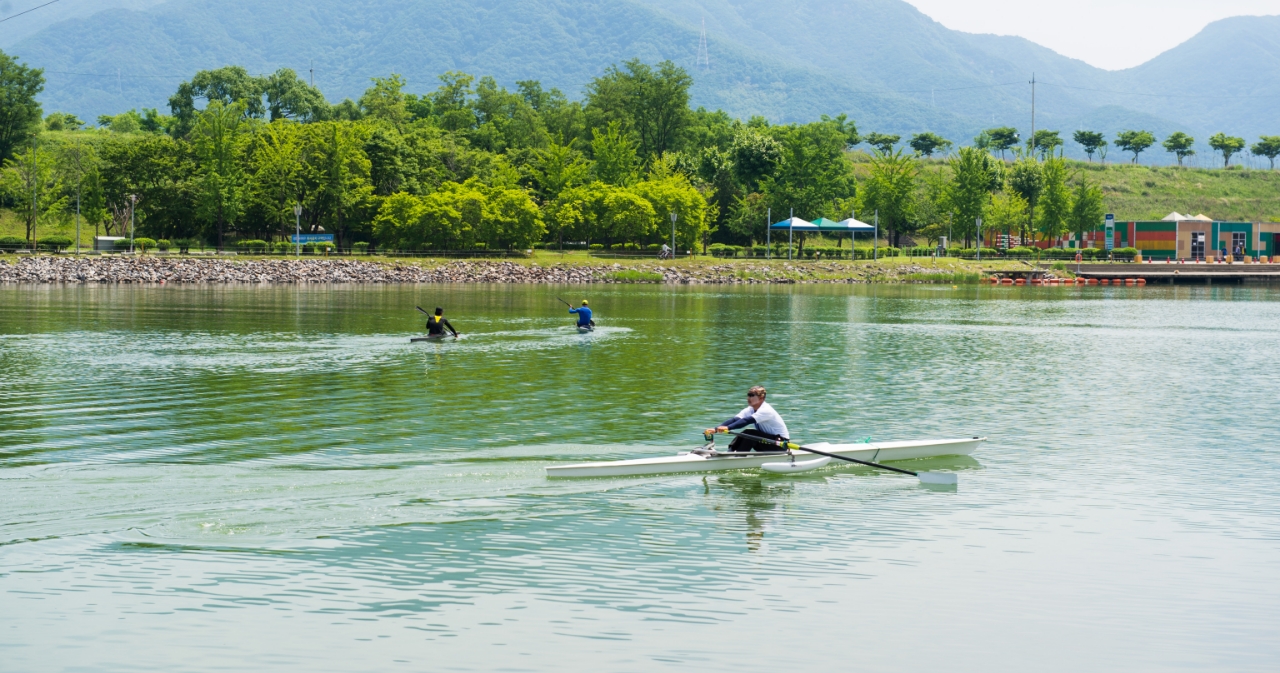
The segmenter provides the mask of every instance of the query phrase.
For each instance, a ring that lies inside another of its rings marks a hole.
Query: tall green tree
[[[281,68],[264,79],[263,86],[270,120],[290,119],[302,122],[308,122],[326,119],[329,115],[329,105],[320,91],[303,80],[292,69]]]
[[[1016,129],[1011,127],[999,127],[986,130],[983,132],[989,139],[989,149],[999,152],[1002,162],[1005,157],[1005,152],[1018,145],[1020,137]]]
[[[627,135],[623,133],[620,122],[612,121],[604,130],[596,129],[591,144],[594,161],[594,171],[596,178],[607,184],[618,186],[625,186],[635,181],[638,176],[639,159],[636,149]]]
[[[1172,134],[1163,142],[1163,146],[1167,151],[1176,155],[1178,161],[1178,165],[1182,166],[1185,158],[1196,154],[1193,148],[1194,142],[1194,138],[1183,132],[1179,131]]]
[[[1033,155],[1037,154],[1044,158],[1049,157],[1056,148],[1064,144],[1059,132],[1041,129],[1036,131],[1033,138],[1028,141],[1029,149]]]
[[[1116,147],[1124,151],[1133,153],[1132,163],[1136,164],[1141,153],[1156,143],[1156,137],[1151,133],[1147,131],[1140,131],[1128,130],[1118,133],[1115,143]]]
[[[402,90],[405,84],[404,78],[397,73],[385,78],[377,77],[371,78],[373,85],[366,90],[358,101],[365,118],[385,121],[398,130],[402,130],[409,121],[411,116],[408,110],[405,96]]]
[[[760,181],[772,175],[783,158],[783,149],[778,140],[751,127],[743,127],[735,134],[729,151],[735,176],[747,192],[755,192],[759,190]]]
[[[870,175],[864,184],[862,192],[863,211],[876,213],[882,228],[889,232],[895,246],[899,245],[902,236],[912,234],[917,228],[914,211],[915,205],[916,180],[919,170],[919,165],[915,158],[899,150],[893,153],[876,152],[873,156]]]
[[[96,226],[106,219],[105,203],[103,197],[100,172],[100,159],[92,144],[84,142],[78,137],[74,140],[62,143],[56,150],[56,164],[61,176],[60,180],[66,193],[67,201],[66,210],[71,214],[80,213],[82,225]]]
[[[1008,188],[993,197],[983,221],[983,232],[1003,232],[1008,236],[1014,231],[1025,227],[1028,220],[1029,204],[1017,191]]]
[[[169,104],[175,122],[169,132],[176,137],[185,137],[195,125],[198,113],[195,102],[201,98],[211,104],[218,101],[224,110],[238,103],[242,114],[250,117],[261,118],[267,113],[263,98],[267,83],[264,78],[252,76],[241,66],[227,66],[212,70],[199,71],[190,81],[180,84],[175,94],[170,97]]]
[[[591,171],[591,166],[579,152],[569,146],[552,142],[544,148],[537,151],[531,164],[531,168],[539,197],[545,204],[556,200],[564,190],[586,183]]]
[[[916,134],[913,136],[909,144],[915,152],[925,157],[930,157],[936,152],[946,152],[953,144],[952,142],[935,133],[927,132]]]
[[[586,87],[588,111],[600,117],[599,125],[606,125],[611,121],[622,122],[638,139],[637,152],[644,162],[669,151],[679,150],[683,134],[693,118],[689,106],[689,90],[693,82],[688,72],[669,61],[663,61],[655,68],[636,58],[625,63],[622,69],[613,65]]]
[[[44,89],[43,70],[28,68],[0,50],[0,162],[12,157],[16,149],[26,143],[31,136],[38,132],[42,116],[42,109],[36,98]]]
[[[641,181],[632,187],[632,192],[649,202],[653,209],[655,226],[670,222],[670,215],[674,212],[677,216],[676,229],[678,248],[691,249],[705,242],[709,229],[707,201],[689,181],[682,176],[674,176],[661,179]]]
[[[884,154],[889,154],[893,152],[894,148],[901,139],[900,135],[882,134],[877,132],[873,132],[863,137],[862,141],[876,150]]]
[[[313,214],[313,222],[321,225],[330,233],[334,234],[337,245],[343,248],[352,238],[355,225],[361,222],[356,216],[367,209],[371,211],[376,206],[372,196],[374,188],[370,179],[370,162],[364,151],[364,130],[359,126],[342,122],[321,122],[305,126],[307,134],[303,154],[307,169],[303,179],[304,207]],[[442,188],[454,183],[445,182]]]
[[[37,245],[40,228],[58,221],[66,205],[67,201],[51,150],[32,139],[4,163],[3,171],[0,175],[0,191],[14,203],[14,212],[19,215],[25,225],[26,239],[30,245]]]
[[[1086,234],[1095,231],[1105,218],[1105,207],[1101,189],[1097,185],[1091,184],[1083,175],[1077,183],[1073,194],[1071,211],[1068,220],[1069,230],[1076,235],[1076,241],[1083,243]]]
[[[775,213],[786,213],[794,209],[796,215],[810,220],[827,213],[833,200],[852,196],[856,190],[852,167],[845,155],[847,136],[832,125],[819,122],[798,126],[774,127],[782,148],[781,160],[771,176],[762,181],[760,188],[768,196]],[[915,159],[909,157],[905,160],[915,167]]]
[[[247,189],[248,200],[259,209],[265,222],[284,239],[293,231],[295,224],[294,206],[299,203],[303,167],[301,135],[296,124],[280,119],[267,125],[255,134],[249,146],[247,161],[248,175]]]
[[[1256,155],[1267,157],[1270,161],[1270,169],[1275,170],[1275,158],[1280,155],[1280,136],[1261,136],[1259,142],[1255,143],[1251,148],[1251,152]]]
[[[990,200],[991,192],[1000,185],[1000,175],[993,157],[986,152],[972,147],[963,147],[950,159],[951,179],[947,191],[948,201],[954,217],[954,233],[967,239],[977,234],[976,221],[983,216]]]
[[[1092,156],[1101,148],[1107,146],[1107,141],[1102,133],[1083,130],[1076,130],[1073,135],[1073,140],[1085,150],[1090,162],[1092,161]]]
[[[1066,233],[1071,212],[1071,193],[1067,184],[1068,174],[1065,160],[1060,156],[1047,158],[1042,165],[1042,188],[1037,204],[1037,232],[1047,240],[1051,240]]]
[[[1209,146],[1224,156],[1224,168],[1229,166],[1230,158],[1235,154],[1241,151],[1245,148],[1246,144],[1243,138],[1230,136],[1223,133],[1217,133],[1210,138],[1209,142]]]
[[[1010,168],[1007,178],[1007,188],[1018,194],[1027,204],[1029,216],[1020,223],[1019,228],[1023,240],[1028,239],[1027,230],[1033,221],[1036,206],[1044,186],[1044,181],[1042,165],[1030,157],[1020,157]],[[1006,231],[1011,234],[1011,229]]]
[[[241,158],[244,150],[246,127],[244,102],[226,104],[214,99],[205,110],[197,114],[191,134],[192,142],[199,165],[199,186],[197,212],[202,220],[215,226],[218,250],[223,249],[226,228],[237,220],[243,208],[244,173]]]

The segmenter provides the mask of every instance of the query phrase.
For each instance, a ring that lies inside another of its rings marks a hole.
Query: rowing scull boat
[[[555,478],[633,476],[691,472],[707,472],[759,468],[766,463],[775,463],[788,454],[783,451],[740,453],[729,453],[710,450],[695,450],[671,456],[557,466],[547,466],[547,476]],[[971,455],[985,440],[984,436],[963,439],[857,443],[847,444],[813,443],[808,445],[816,450],[865,461],[878,462],[949,456]],[[797,457],[814,455],[802,450],[793,452]]]

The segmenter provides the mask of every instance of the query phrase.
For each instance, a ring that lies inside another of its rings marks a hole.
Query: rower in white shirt
[[[707,430],[708,434],[719,432],[724,432],[754,424],[756,428],[744,430],[729,443],[730,451],[742,452],[780,450],[776,444],[754,441],[751,437],[760,437],[772,440],[789,441],[789,432],[783,420],[773,407],[766,402],[766,390],[761,386],[753,386],[747,393],[748,406],[736,415],[716,428]]]

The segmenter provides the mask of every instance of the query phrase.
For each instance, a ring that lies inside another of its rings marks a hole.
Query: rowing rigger
[[[546,467],[548,477],[561,478],[631,476],[752,469],[761,469],[767,464],[779,464],[779,458],[784,460],[810,456],[817,460],[832,458],[868,463],[915,475],[931,473],[916,473],[878,464],[882,462],[948,456],[963,456],[972,454],[985,440],[985,436],[960,439],[854,443],[850,444],[813,443],[797,449],[759,452],[721,452],[711,448],[696,449],[669,456]]]

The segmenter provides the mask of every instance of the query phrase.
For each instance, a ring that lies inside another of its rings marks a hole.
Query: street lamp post
[[[766,229],[766,259],[771,260],[771,207],[767,208]]]
[[[130,196],[131,203],[130,216],[130,254],[134,254],[134,240],[135,218],[137,195],[132,193]]]
[[[672,233],[671,237],[672,243],[671,247],[672,251],[672,261],[674,261],[676,253],[676,246],[675,231],[678,215],[674,210],[670,214],[670,218],[672,225]]]
[[[302,212],[302,207],[299,203],[295,203],[293,210],[295,217],[295,238],[296,258],[300,260],[300,216]]]

